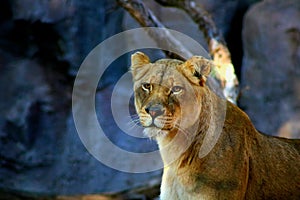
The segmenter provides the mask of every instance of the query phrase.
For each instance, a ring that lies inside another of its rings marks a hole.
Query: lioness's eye
[[[142,85],[142,89],[146,91],[151,91],[152,87],[153,86],[149,83],[143,83]]]
[[[181,92],[183,89],[183,87],[179,86],[175,86],[173,87],[172,87],[171,91],[173,94],[177,94]]]

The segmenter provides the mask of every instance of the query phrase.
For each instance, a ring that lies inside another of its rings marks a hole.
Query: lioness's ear
[[[145,65],[145,64],[149,64],[150,62],[150,60],[148,56],[141,52],[137,52],[131,55],[131,71],[134,77],[135,76],[136,72],[138,69],[139,68]]]
[[[180,71],[189,79],[194,83],[196,84],[200,84],[202,86],[204,85],[210,72],[213,65],[213,64],[210,60],[203,58],[205,57],[197,56],[193,56],[184,63],[183,64],[179,66]]]

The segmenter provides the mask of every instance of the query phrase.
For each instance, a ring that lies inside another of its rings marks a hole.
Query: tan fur
[[[199,56],[195,56],[185,62],[165,59],[152,63],[145,54],[139,52],[132,55],[132,63],[131,70],[133,75],[135,95],[135,105],[141,123],[145,128],[145,134],[157,140],[164,165],[160,199],[165,200],[181,200],[238,199],[300,199],[300,141],[268,136],[257,131],[246,114],[236,106],[216,96],[205,84],[206,78],[210,71],[211,62]],[[163,114],[153,120],[148,112],[154,105],[162,105]],[[212,146],[207,153],[201,154],[201,148],[207,144]],[[209,139],[205,142],[208,137],[217,138],[216,143]]]

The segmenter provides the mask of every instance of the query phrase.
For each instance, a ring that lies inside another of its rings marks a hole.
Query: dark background
[[[91,50],[108,37],[125,30],[139,26],[128,14],[112,0],[91,0],[87,1],[75,0],[1,0],[0,5],[0,192],[21,192],[46,195],[102,193],[120,191],[145,185],[152,181],[159,183],[161,171],[142,174],[123,173],[105,166],[90,155],[82,144],[75,129],[71,111],[71,102],[73,82],[80,65]],[[212,15],[217,25],[225,36],[240,81],[241,91],[239,106],[247,112],[258,129],[269,134],[296,138],[300,136],[300,7],[299,0],[268,0],[264,1],[250,0],[198,0]],[[155,143],[148,140],[137,141],[124,138],[112,119],[109,108],[111,92],[114,84],[128,69],[128,55],[124,55],[113,63],[107,71],[97,91],[96,100],[99,104],[96,109],[98,114],[107,116],[105,126],[118,145],[140,151],[156,149]],[[178,9],[162,7],[152,1],[146,0],[146,4],[151,8],[156,16],[168,27],[182,32],[192,37],[207,47],[202,34],[188,16]],[[124,159],[124,164],[131,161],[124,158],[117,159]]]

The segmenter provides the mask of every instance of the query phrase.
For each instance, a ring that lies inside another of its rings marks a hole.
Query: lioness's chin
[[[162,137],[161,136],[163,137],[167,135],[169,131],[170,130],[165,129],[161,129],[156,127],[148,127],[144,128],[144,131],[143,131],[146,136],[150,138],[154,138],[154,139],[158,137]]]

